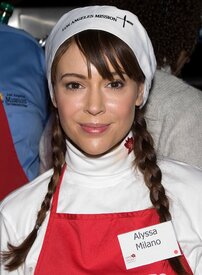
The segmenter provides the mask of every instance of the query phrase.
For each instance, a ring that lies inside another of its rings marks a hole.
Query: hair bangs
[[[96,68],[101,76],[105,79],[113,79],[113,72],[109,69],[109,64],[111,64],[117,74],[124,80],[124,72],[133,79],[138,82],[144,82],[145,77],[140,67],[132,50],[128,47],[129,46],[116,36],[106,32],[97,30],[87,30],[82,32],[75,35],[74,39],[80,49],[86,58],[87,62],[89,76],[91,76],[91,70],[90,65],[93,64]]]

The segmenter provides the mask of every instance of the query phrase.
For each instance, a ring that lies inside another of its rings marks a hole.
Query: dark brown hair
[[[54,87],[55,77],[58,62],[62,56],[66,51],[71,43],[75,42],[86,57],[89,74],[90,76],[90,64],[94,65],[102,77],[108,79],[113,79],[113,76],[108,67],[107,60],[109,60],[117,73],[123,78],[123,70],[131,78],[139,83],[143,83],[145,78],[131,49],[125,43],[115,36],[111,34],[101,31],[89,30],[78,34],[61,45],[53,62],[51,75],[53,87]],[[153,205],[159,215],[160,222],[171,220],[171,215],[169,211],[169,202],[161,181],[162,176],[161,171],[157,164],[156,154],[154,150],[152,137],[148,132],[142,110],[137,108],[135,115],[134,122],[131,127],[135,141],[134,145],[135,161],[134,165],[141,171],[144,177],[144,181],[150,192],[150,198]],[[53,160],[53,164],[54,172],[49,184],[47,193],[42,203],[41,208],[38,213],[34,229],[24,241],[22,244],[16,247],[8,243],[8,251],[2,253],[6,268],[11,271],[17,268],[24,262],[29,251],[36,238],[38,230],[45,218],[47,213],[50,209],[51,199],[55,191],[64,162],[66,149],[65,144],[65,135],[62,129],[56,109],[54,109],[55,120],[53,126],[52,140]],[[169,259],[170,264],[177,274],[187,274],[180,262],[180,258]]]

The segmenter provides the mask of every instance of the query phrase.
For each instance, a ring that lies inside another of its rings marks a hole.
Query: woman
[[[73,10],[62,16],[52,31],[47,41],[46,52],[47,74],[50,92],[54,108],[54,122],[52,138],[53,156],[53,169],[45,173],[31,183],[9,195],[1,204],[1,228],[2,274],[52,274],[56,275],[65,274],[142,274],[200,274],[202,270],[201,242],[202,230],[199,220],[200,212],[202,208],[200,197],[202,172],[191,167],[170,161],[157,161],[151,136],[147,131],[142,112],[142,108],[146,102],[156,66],[152,45],[146,32],[135,15],[127,11],[108,6],[91,6]]]

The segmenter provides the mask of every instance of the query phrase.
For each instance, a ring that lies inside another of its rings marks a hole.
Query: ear
[[[51,99],[53,104],[56,109],[57,107],[57,100],[56,99],[54,87],[53,88],[53,94]]]
[[[140,83],[138,88],[136,101],[135,104],[136,106],[140,106],[141,105],[143,101],[144,89],[144,83]]]

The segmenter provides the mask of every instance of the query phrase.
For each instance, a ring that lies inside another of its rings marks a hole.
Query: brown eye
[[[65,84],[66,88],[66,89],[77,90],[82,88],[82,87],[79,83],[75,82],[69,82],[71,83],[67,83]]]
[[[114,81],[113,81],[108,84],[107,87],[114,89],[119,89],[123,87],[124,85],[124,83],[122,81],[118,80]]]

